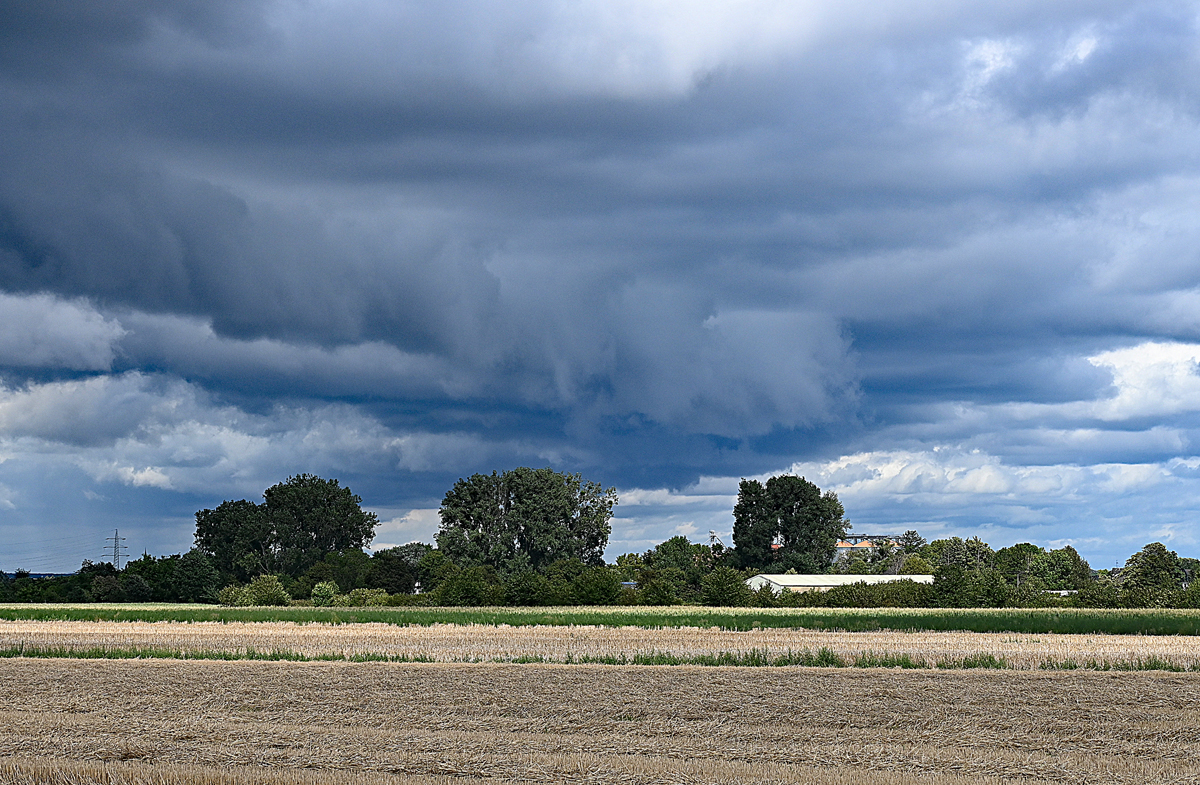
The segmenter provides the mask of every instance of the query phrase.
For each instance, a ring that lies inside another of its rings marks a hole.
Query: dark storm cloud
[[[1143,389],[1167,378],[1159,366],[1103,353],[1152,341],[1200,341],[1197,12],[1189,2],[1015,2],[991,9],[963,3],[717,6],[545,2],[503,8],[473,3],[10,3],[0,10],[0,350],[3,436],[48,455],[73,449],[89,478],[186,492],[210,482],[240,489],[299,466],[288,451],[382,493],[398,510],[460,474],[518,463],[553,463],[626,485],[683,487],[703,475],[740,476],[877,449],[922,456],[941,442],[1027,464],[1166,459],[1191,450],[1190,388],[1147,405]],[[1162,366],[1185,368],[1187,354],[1163,350]],[[338,441],[339,431],[361,435],[360,455]],[[925,456],[931,476],[957,468]],[[395,491],[397,477],[422,489]]]

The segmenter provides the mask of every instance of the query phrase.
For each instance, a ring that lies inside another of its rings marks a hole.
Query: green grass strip
[[[307,662],[335,661],[340,662],[393,662],[397,663],[434,662],[428,655],[390,655],[369,653],[348,655],[338,654],[309,655],[289,650],[277,650],[259,651],[252,649],[241,651],[213,650],[206,649],[186,650],[154,647],[47,647],[19,645],[0,648],[0,658],[16,658],[21,657],[40,658],[103,659],[169,659],[173,660],[272,661]]]
[[[72,605],[0,604],[0,620],[32,620],[224,622],[276,622],[348,624],[369,622],[426,626],[439,623],[464,625],[557,626],[582,625],[617,627],[670,628],[693,627],[740,631],[773,628],[852,631],[954,631],[1085,634],[1200,635],[1200,611],[1165,609],[895,609],[767,609],[715,608],[691,606],[654,607],[469,608],[413,607],[354,608],[266,607],[238,608],[202,605]]]
[[[931,661],[905,654],[867,653],[856,656],[843,656],[824,647],[819,649],[773,654],[765,650],[694,655],[679,655],[666,652],[641,652],[630,655],[567,655],[563,660],[534,655],[509,658],[458,661],[463,663],[538,664],[634,666],[780,667],[885,668],[943,670],[1018,670],[1004,659],[988,654],[970,655],[962,658]],[[155,647],[50,647],[18,645],[0,648],[0,658],[50,658],[117,660],[208,660],[233,661],[433,663],[434,659],[426,655],[355,654],[351,655],[337,654],[308,655],[290,650],[186,650]],[[1180,664],[1155,656],[1142,658],[1079,662],[1070,659],[1042,661],[1039,669],[1049,671],[1144,671],[1199,672],[1200,663]]]

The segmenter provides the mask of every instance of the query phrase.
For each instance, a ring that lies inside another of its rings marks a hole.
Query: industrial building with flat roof
[[[933,575],[877,575],[813,574],[806,575],[792,574],[758,574],[746,580],[747,587],[756,591],[765,585],[770,586],[773,591],[780,592],[785,590],[797,592],[814,591],[826,591],[833,588],[858,583],[877,584],[907,580],[928,585],[933,582]]]

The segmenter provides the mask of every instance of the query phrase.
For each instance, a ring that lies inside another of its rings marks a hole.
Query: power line
[[[74,534],[65,536],[53,537],[44,537],[32,540],[16,541],[6,540],[2,543],[6,549],[11,549],[23,547],[35,547],[47,545],[55,543],[92,541],[93,534]]]
[[[128,556],[127,549],[122,543],[127,539],[119,536],[119,530],[114,529],[114,537],[106,538],[106,541],[111,541],[112,545],[105,548],[106,552],[110,547],[112,551],[112,563],[117,570],[120,570],[120,560],[122,556]]]
[[[45,564],[49,563],[66,565],[71,564],[75,570],[90,555],[85,550],[55,554],[42,554],[8,555],[0,556],[0,570],[6,565],[26,566],[32,564]]]
[[[16,549],[0,548],[0,560],[31,557],[36,558],[46,555],[60,555],[64,553],[80,553],[85,555],[94,548],[94,538],[89,546],[86,542],[75,542],[58,545],[48,545],[38,548],[29,547]]]

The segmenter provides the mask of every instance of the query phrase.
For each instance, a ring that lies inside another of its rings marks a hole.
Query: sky
[[[133,555],[177,553],[191,547],[196,510],[247,497],[300,472],[340,479],[381,519],[374,548],[434,538],[439,500],[460,476],[549,465],[619,490],[608,556],[645,550],[673,535],[729,543],[738,480],[794,472],[840,495],[855,533],[918,531],[927,538],[979,536],[993,545],[1073,546],[1097,568],[1114,566],[1152,540],[1195,557],[1200,550],[1200,7],[1195,2],[863,0],[532,0],[517,4],[359,0],[104,0],[60,3],[14,0],[0,5],[0,570],[73,571],[118,530]]]

